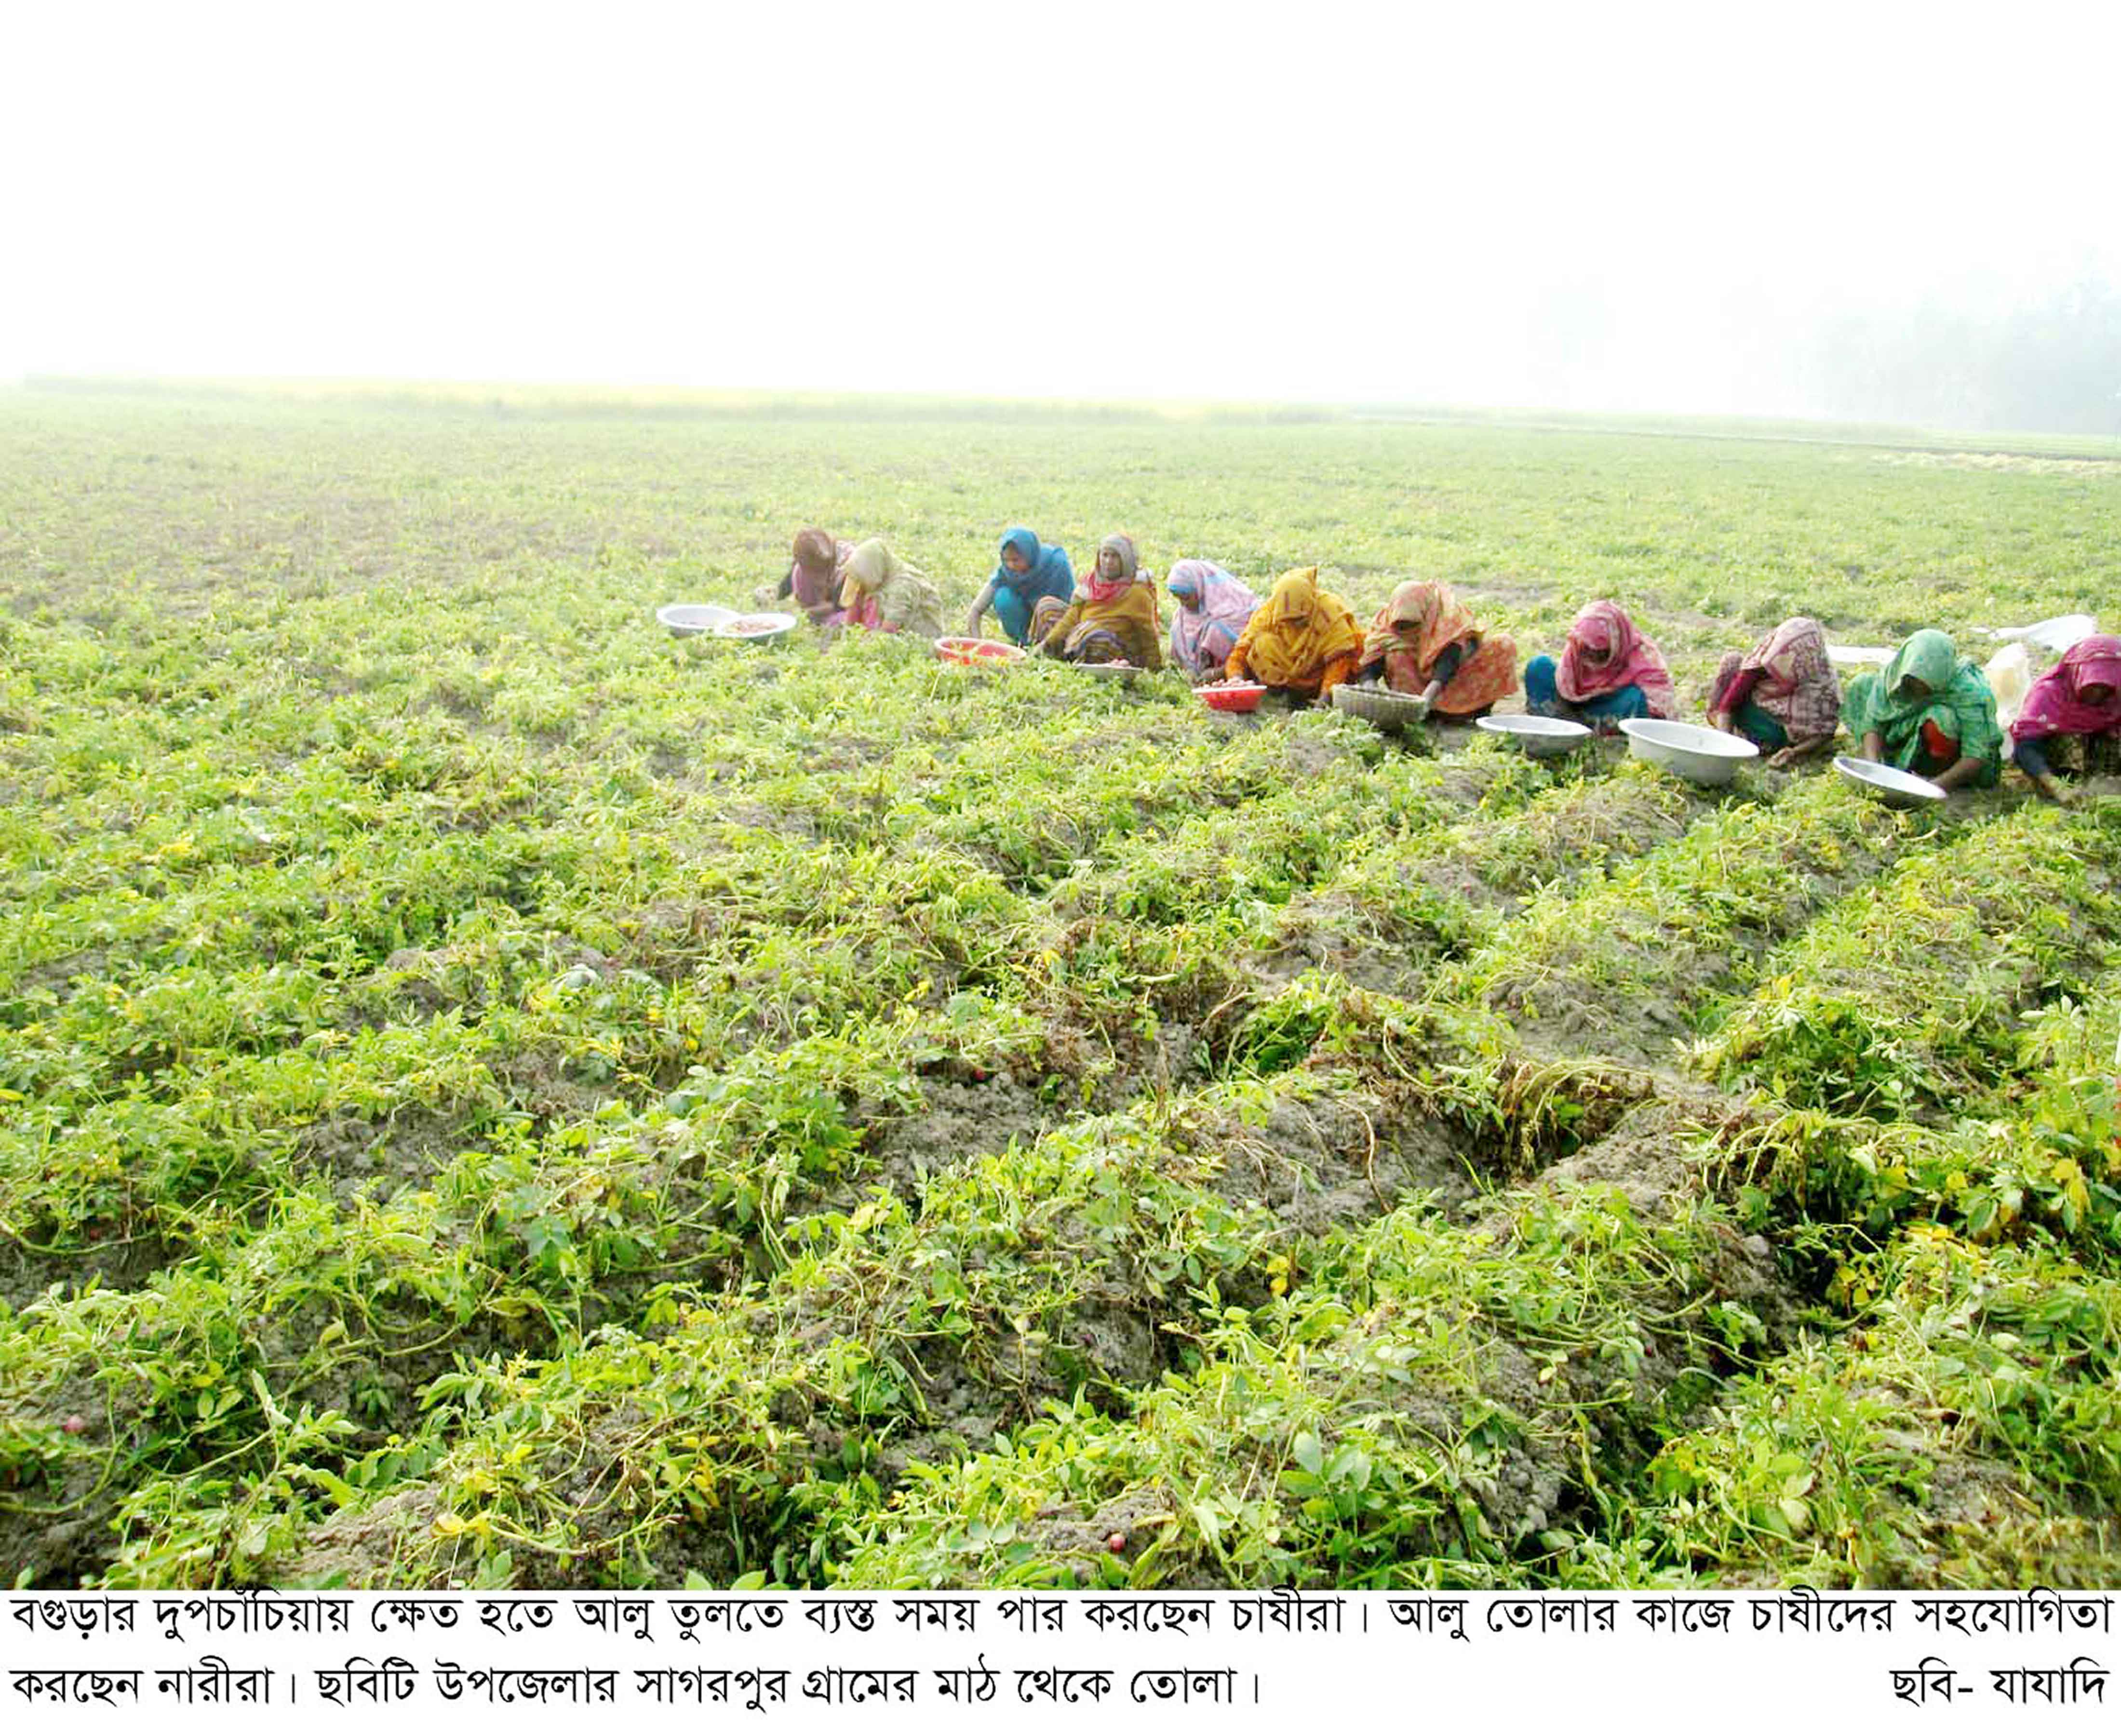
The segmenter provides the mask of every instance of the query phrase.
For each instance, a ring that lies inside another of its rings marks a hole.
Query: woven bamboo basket
[[[1344,714],[1364,719],[1385,732],[1399,732],[1422,721],[1429,713],[1429,702],[1419,696],[1382,688],[1343,684],[1336,687],[1331,696],[1333,707]]]

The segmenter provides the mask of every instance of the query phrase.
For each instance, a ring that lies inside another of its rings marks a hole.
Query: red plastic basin
[[[1256,710],[1267,689],[1263,683],[1238,683],[1227,686],[1210,686],[1197,687],[1192,690],[1210,710],[1233,713],[1248,713]]]
[[[947,636],[934,641],[936,655],[944,661],[966,665],[1005,665],[1023,661],[1027,654],[1021,648],[1002,642],[959,636]]]

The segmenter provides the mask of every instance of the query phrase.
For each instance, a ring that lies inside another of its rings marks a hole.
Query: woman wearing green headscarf
[[[1851,683],[1844,707],[1844,720],[1864,757],[1929,778],[1944,789],[1993,786],[2001,774],[2003,741],[1993,694],[1976,663],[1958,657],[1950,636],[1932,628],[1915,633],[1901,645],[1882,673],[1861,675]]]
[[[896,556],[881,539],[871,538],[856,546],[842,565],[841,615],[837,618],[842,625],[891,633],[907,631],[930,640],[942,632],[940,595],[921,570]]]

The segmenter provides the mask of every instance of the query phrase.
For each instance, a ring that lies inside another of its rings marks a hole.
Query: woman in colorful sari
[[[881,539],[871,538],[857,546],[845,561],[841,601],[846,626],[889,633],[906,631],[931,639],[942,634],[940,594],[921,571],[893,556]]]
[[[1400,584],[1375,618],[1365,640],[1358,679],[1382,680],[1394,691],[1418,695],[1429,701],[1432,716],[1467,721],[1485,714],[1517,688],[1515,640],[1507,634],[1480,634],[1469,610],[1447,585],[1417,579]]]
[[[816,527],[807,527],[797,533],[792,542],[793,563],[776,589],[759,590],[754,599],[761,603],[794,597],[799,609],[814,623],[823,625],[837,613],[845,564],[855,545]]]
[[[2065,756],[2080,761],[2076,769],[2086,773],[2121,769],[2121,636],[2098,634],[2077,641],[2055,667],[2033,684],[2010,731],[2013,761],[2044,797],[2067,806],[2072,797],[2057,778],[2053,759]]]
[[[1177,604],[1170,635],[1171,659],[1196,683],[1213,682],[1222,678],[1230,653],[1260,601],[1248,588],[1218,565],[1205,560],[1190,559],[1174,562],[1165,586]]]
[[[1031,529],[1018,526],[1010,529],[1001,540],[999,566],[972,604],[963,630],[967,636],[979,636],[981,619],[991,607],[1003,632],[1011,642],[1021,645],[1029,642],[1034,610],[1041,600],[1050,596],[1065,603],[1072,597],[1076,582],[1064,548],[1042,544]]]
[[[1810,617],[1788,619],[1746,654],[1727,653],[1713,682],[1708,709],[1713,727],[1750,741],[1769,755],[1767,765],[1781,769],[1829,748],[1839,728],[1842,701],[1839,684],[1828,657],[1823,627]]]
[[[1589,724],[1602,734],[1615,733],[1622,719],[1645,718],[1671,719],[1677,706],[1670,672],[1656,645],[1641,634],[1624,609],[1608,599],[1587,604],[1572,622],[1560,659],[1543,654],[1529,661],[1523,677],[1529,713]]]
[[[1042,647],[1045,640],[1070,606],[1070,600],[1048,594],[1038,599],[1032,608],[1028,645]]]
[[[1081,577],[1075,594],[1038,642],[1042,653],[1074,663],[1092,664],[1127,663],[1149,671],[1162,668],[1161,628],[1152,584],[1141,574],[1135,546],[1129,537],[1114,534],[1102,543],[1095,568]]]
[[[1844,719],[1863,757],[1928,778],[1944,789],[1994,785],[2000,775],[2003,741],[1993,693],[1977,664],[1957,655],[1951,639],[1940,630],[1918,631],[1901,645],[1882,673],[1865,673],[1851,682],[1844,705]]]
[[[1225,683],[1254,680],[1298,700],[1325,699],[1335,686],[1352,678],[1362,651],[1364,636],[1354,613],[1339,596],[1318,588],[1316,566],[1284,572],[1277,580],[1267,601],[1255,611],[1233,648],[1226,663]]]

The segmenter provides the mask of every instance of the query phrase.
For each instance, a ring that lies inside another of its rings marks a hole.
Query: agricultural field
[[[2121,1577],[2121,1115],[2115,1102],[2121,798],[2045,807],[2016,779],[1929,814],[1890,812],[1816,769],[1701,792],[1601,747],[1551,766],[1457,730],[1401,743],[1328,712],[1210,717],[1171,674],[1121,688],[1059,668],[967,672],[889,640],[757,649],[665,635],[658,603],[748,601],[802,523],[888,538],[963,607],[1019,521],[1078,555],[1124,527],[1154,568],[1200,553],[1252,579],[1316,561],[1365,618],[1401,577],[1442,576],[1528,651],[1554,645],[1579,602],[1612,595],[1662,645],[1692,704],[1720,654],[1799,611],[1861,644],[2114,607],[2121,463],[2041,450],[1261,417],[635,407],[22,392],[0,403],[0,1571],[30,1585],[2077,1585]]]

